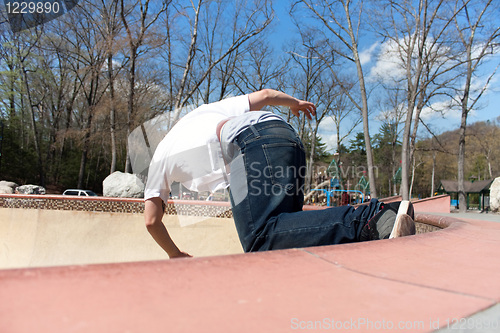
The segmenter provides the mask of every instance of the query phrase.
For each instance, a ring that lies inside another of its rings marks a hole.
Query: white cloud
[[[326,150],[327,152],[332,153],[336,151],[337,147],[337,139],[335,134],[320,134],[321,138],[322,138],[322,142],[326,144]]]
[[[405,72],[403,68],[401,60],[398,53],[398,46],[396,42],[390,40],[381,44],[380,48],[375,65],[370,69],[369,78],[370,80],[374,80],[391,81],[403,78],[405,76]]]
[[[483,59],[495,59],[493,58],[499,57],[500,47],[500,46],[494,45],[490,45],[485,53],[486,54]],[[476,59],[476,58],[480,57],[486,44],[484,42],[482,43],[478,43],[473,45],[472,51],[471,53],[472,59]]]
[[[420,116],[423,121],[427,122],[437,118],[444,118],[452,120],[460,119],[460,112],[455,108],[450,108],[449,102],[444,102],[443,101],[434,103],[429,107],[424,107],[421,112]]]
[[[326,144],[327,148],[325,149],[329,152],[333,152],[336,150],[337,146],[337,140],[335,123],[331,117],[327,117],[321,121],[320,125],[318,129],[318,135],[322,138],[322,142]]]
[[[380,80],[385,82],[397,81],[406,78],[406,65],[402,59],[406,59],[406,54],[409,42],[406,40],[410,37],[406,36],[397,41],[389,40],[381,44],[376,63],[370,70],[368,80]],[[433,44],[433,40],[429,37],[426,41],[424,52],[431,54],[437,60],[433,66],[440,66],[445,62],[449,60],[446,54],[449,50],[449,48],[441,46],[435,46],[439,44]],[[418,58],[418,47],[413,48],[413,59]],[[416,64],[412,63],[412,67],[416,67]]]
[[[319,130],[321,131],[334,132],[336,129],[335,124],[332,117],[325,117],[321,122],[319,126]]]
[[[338,146],[337,138],[336,125],[332,117],[326,117],[320,124],[318,131],[318,135],[322,137],[322,142],[326,144],[328,148],[326,148],[329,153],[332,153],[336,151]],[[340,126],[340,136],[341,138],[346,135],[348,131],[352,128],[353,124],[352,119],[344,119]],[[357,132],[356,130],[352,130],[350,135],[342,140],[343,144],[348,146],[349,141]]]
[[[362,65],[364,65],[370,62],[371,62],[373,55],[376,49],[378,48],[379,44],[380,43],[373,43],[369,48],[365,49],[359,53],[359,57]]]

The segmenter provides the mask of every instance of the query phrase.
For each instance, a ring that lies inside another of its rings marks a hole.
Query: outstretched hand
[[[291,112],[296,116],[299,117],[300,113],[301,110],[309,120],[312,120],[312,116],[316,116],[316,106],[312,103],[307,101],[299,100],[298,99],[298,103],[290,108]]]
[[[312,116],[316,116],[316,107],[313,103],[306,101],[298,99],[287,94],[273,89],[262,89],[262,90],[251,93],[248,96],[249,103],[249,107],[251,111],[257,111],[262,110],[263,107],[267,105],[278,106],[284,106],[289,107],[292,113],[293,114],[298,117],[301,110],[309,120],[312,120]]]

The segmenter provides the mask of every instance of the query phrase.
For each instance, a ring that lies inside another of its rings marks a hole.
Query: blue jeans
[[[377,200],[372,200],[371,204],[355,209],[351,206],[334,207],[322,210],[302,211],[304,194],[303,189],[306,170],[303,144],[292,127],[283,121],[273,120],[253,125],[246,129],[235,139],[234,144],[239,148],[230,159],[230,194],[233,216],[240,240],[245,252],[347,243],[359,241],[361,230],[377,209]]]

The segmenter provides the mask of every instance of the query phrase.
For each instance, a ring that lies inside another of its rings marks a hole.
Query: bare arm
[[[146,200],[144,213],[146,226],[148,231],[156,242],[166,251],[170,258],[186,257],[190,257],[190,255],[179,250],[171,238],[169,234],[162,221],[163,214],[164,214],[162,206],[162,199],[157,197]]]
[[[304,112],[308,119],[312,119],[312,118],[316,113],[316,108],[314,104],[306,101],[300,100],[282,92],[271,89],[264,89],[249,94],[250,110],[252,111],[261,110],[264,106],[268,105],[279,106],[286,106],[290,108],[292,113],[296,116],[299,116],[300,111]]]

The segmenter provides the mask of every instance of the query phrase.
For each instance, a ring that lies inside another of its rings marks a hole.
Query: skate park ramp
[[[371,332],[407,331],[412,332],[497,332],[500,327],[500,262],[497,257],[500,250],[500,223],[487,221],[478,213],[475,218],[416,212],[417,235],[395,239],[329,246],[169,260],[153,260],[154,245],[144,245],[149,236],[143,227],[142,214],[135,212],[138,204],[131,202],[109,203],[115,212],[104,213],[105,221],[94,217],[107,203],[77,209],[90,212],[86,228],[74,225],[56,239],[44,235],[56,233],[56,224],[63,225],[75,216],[73,210],[59,217],[41,212],[52,205],[65,209],[68,202],[23,198],[4,198],[0,197],[1,239],[13,224],[4,222],[4,217],[18,219],[19,224],[36,220],[55,225],[46,229],[39,224],[31,224],[38,232],[10,233],[26,244],[34,243],[60,242],[61,247],[52,248],[51,255],[63,250],[84,257],[82,247],[85,237],[91,242],[100,243],[101,249],[89,249],[88,261],[93,261],[106,251],[107,241],[117,254],[116,244],[121,244],[126,258],[110,258],[104,261],[133,261],[128,250],[135,247],[137,252],[150,254],[151,258],[134,262],[46,267],[34,267],[40,255],[31,254],[32,268],[0,269],[0,298],[7,301],[0,303],[0,331],[12,333],[23,332],[243,332],[344,331]],[[207,213],[213,206],[199,205],[204,215],[212,216],[214,225],[183,221],[173,222],[173,229],[201,228],[216,232],[220,222],[232,220],[224,213]],[[193,213],[193,205],[178,205],[177,214]],[[24,200],[25,211],[31,210],[33,215],[25,215],[17,205]],[[36,252],[56,245],[46,244],[30,251]],[[100,223],[107,225],[103,231],[94,225]],[[130,230],[119,236],[117,229]],[[200,242],[200,238],[192,238],[192,243]],[[119,218],[110,219],[116,212]],[[426,202],[426,210],[433,208]],[[230,235],[221,231],[221,237]]]
[[[134,205],[133,209],[123,212],[102,208],[102,202],[77,199],[78,203],[85,203],[87,207],[75,207],[81,209],[75,210],[71,209],[75,201],[61,196],[46,196],[41,198],[30,197],[26,198],[16,197],[10,199],[10,206],[19,206],[13,209],[6,203],[0,210],[0,269],[11,268],[36,267],[141,261],[168,259],[166,253],[159,247],[146,230],[141,210],[142,200],[105,200],[106,206]],[[206,215],[198,208],[219,207],[215,205],[192,205],[188,204],[177,205],[182,209],[195,207],[194,212],[199,215],[176,215],[166,214],[163,220],[172,237],[180,247],[196,257],[243,253],[232,218],[212,214]],[[42,202],[65,208],[66,209],[43,209]],[[219,215],[227,210],[227,206],[220,206]],[[102,211],[95,211],[100,206]]]
[[[143,201],[139,199],[132,199],[93,197],[78,197],[51,195],[0,195],[0,269],[11,268],[37,267],[127,262],[169,259],[167,255],[155,242],[145,228],[143,213]],[[229,203],[187,200],[178,200],[169,202],[163,221],[176,244],[185,251],[196,257],[235,254],[243,252],[233,221]],[[449,197],[440,196],[432,200],[422,200],[414,207],[421,206],[426,211],[444,212],[449,206]],[[440,229],[429,224],[418,224],[419,233]],[[321,209],[326,207],[305,206],[305,209]],[[400,196],[384,199],[390,201],[400,200]]]

